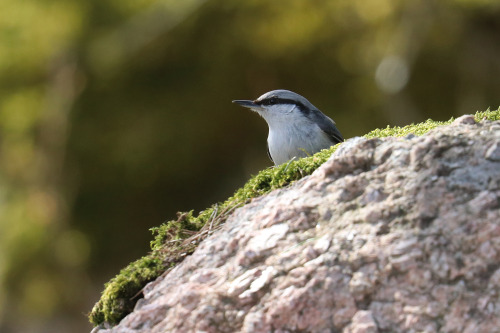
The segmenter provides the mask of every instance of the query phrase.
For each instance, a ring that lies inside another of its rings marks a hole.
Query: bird
[[[324,114],[304,97],[289,90],[280,89],[267,92],[254,100],[233,100],[232,102],[258,113],[267,122],[269,129],[267,141],[267,150],[269,158],[277,166],[296,158],[306,157],[344,141],[343,137],[333,120]]]

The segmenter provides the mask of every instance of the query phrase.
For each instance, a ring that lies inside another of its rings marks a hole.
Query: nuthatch
[[[274,90],[264,94],[254,101],[248,100],[235,100],[232,102],[251,109],[256,112],[266,120],[269,128],[269,132],[267,141],[268,147],[268,154],[272,161],[277,165],[282,164],[294,158],[299,158],[308,156],[343,141],[344,140],[334,121],[325,115],[313,105],[305,98],[300,95],[288,90]]]

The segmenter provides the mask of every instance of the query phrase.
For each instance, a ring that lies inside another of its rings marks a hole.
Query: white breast
[[[332,145],[331,141],[325,133],[315,124],[311,122],[305,117],[301,117],[292,122],[276,122],[269,126],[268,144],[271,157],[276,165],[282,164],[294,158],[299,158],[309,156]]]

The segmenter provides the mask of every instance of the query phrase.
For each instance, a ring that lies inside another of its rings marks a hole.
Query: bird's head
[[[287,122],[294,121],[294,118],[300,118],[309,114],[315,108],[307,99],[300,95],[291,91],[285,90],[274,90],[264,94],[255,100],[234,100],[233,102],[256,112],[260,115],[271,125],[274,123],[286,121]]]

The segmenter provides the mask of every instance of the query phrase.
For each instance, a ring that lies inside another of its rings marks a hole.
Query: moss
[[[451,118],[450,120],[444,122],[434,121],[430,119],[422,123],[409,125],[402,127],[394,126],[396,127],[389,127],[382,129],[376,129],[372,131],[364,136],[368,138],[372,138],[379,137],[377,138],[393,136],[394,137],[402,137],[406,136],[410,134],[418,135],[422,135],[435,128],[439,126],[446,125],[450,123],[455,119]]]
[[[152,229],[154,239],[151,243],[151,253],[122,269],[118,275],[106,284],[100,300],[94,307],[89,316],[90,320],[95,326],[106,322],[114,326],[125,316],[132,311],[135,304],[141,293],[142,288],[149,282],[155,279],[169,268],[182,261],[184,257],[192,253],[200,242],[220,226],[231,212],[251,199],[267,193],[272,190],[283,187],[311,173],[327,160],[340,144],[311,156],[276,167],[265,169],[252,178],[231,197],[222,203],[218,203],[194,216],[192,211],[185,213],[178,213],[177,219],[165,223],[158,227]],[[451,123],[453,119],[443,122],[428,120],[422,123],[399,127],[391,127],[373,130],[364,136],[368,138],[393,136],[400,137],[410,134],[421,135],[437,127]],[[495,111],[476,112],[475,117],[476,121],[487,120],[500,120],[500,108]]]
[[[106,284],[100,300],[94,307],[89,316],[90,321],[96,325],[105,322],[113,324],[118,323],[124,316],[132,311],[142,289],[146,284],[159,276],[165,269],[161,259],[152,254],[150,254],[130,264],[125,268],[120,271],[120,273]]]
[[[152,228],[151,231],[157,235],[150,245],[153,251],[156,250],[160,250],[168,241],[185,239],[190,234],[199,230],[206,222],[206,220],[201,213],[197,218],[193,217],[193,211],[185,213],[178,213],[178,219],[167,222],[158,227]]]
[[[483,112],[476,112],[475,117],[476,122],[482,121],[483,120],[487,120],[491,121],[500,120],[500,107],[496,110],[491,111],[490,109],[489,109]]]

